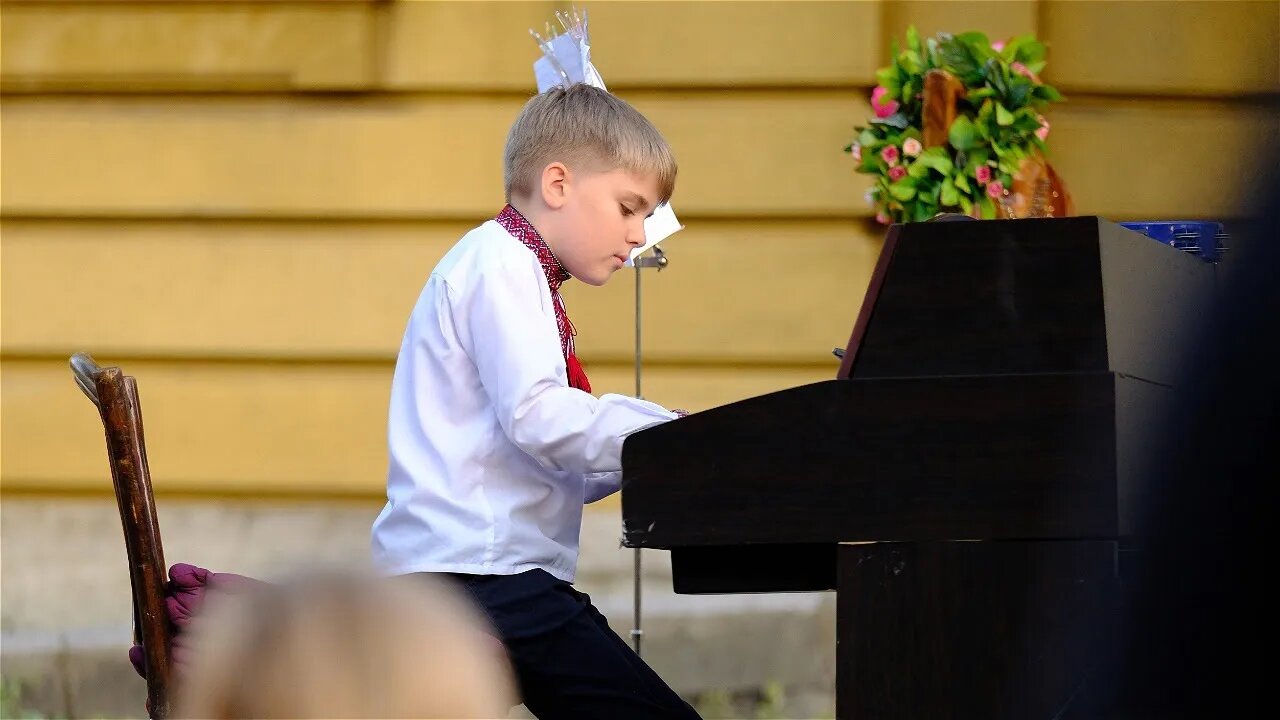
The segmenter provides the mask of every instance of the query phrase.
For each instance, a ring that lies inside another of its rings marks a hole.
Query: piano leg
[[[1085,707],[1098,699],[1095,690],[1106,681],[1120,602],[1116,543],[1105,541],[986,541],[970,542],[884,543],[841,545],[838,555],[837,643],[837,717],[843,720],[878,718],[949,719],[1056,718],[1088,717]]]

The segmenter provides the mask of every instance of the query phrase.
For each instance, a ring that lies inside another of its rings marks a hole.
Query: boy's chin
[[[608,263],[598,263],[576,268],[566,268],[574,279],[582,283],[593,286],[604,286],[619,267],[615,267],[616,260],[611,259]]]
[[[612,276],[614,272],[612,269],[600,271],[599,275],[587,275],[579,278],[580,281],[586,284],[597,287],[605,285]]]

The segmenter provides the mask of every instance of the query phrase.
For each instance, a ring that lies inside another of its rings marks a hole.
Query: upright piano
[[[634,434],[624,443],[622,505],[625,546],[670,550],[676,593],[837,591],[837,718],[1069,718],[1072,704],[1105,667],[1117,630],[1125,569],[1150,438],[1173,400],[1188,331],[1203,317],[1215,288],[1216,266],[1100,218],[1075,218],[906,224],[891,226],[835,378],[725,405]]]

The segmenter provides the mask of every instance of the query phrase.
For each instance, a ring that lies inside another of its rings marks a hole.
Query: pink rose
[[[853,158],[856,162],[861,163],[862,159],[862,149],[859,143],[854,143],[852,146],[851,151]]]
[[[1038,116],[1040,123],[1040,127],[1035,132],[1035,134],[1042,142],[1047,140],[1050,128],[1050,123],[1042,116]]]
[[[996,41],[991,44],[991,48],[997,53],[1002,52],[1005,46],[1005,41]]]
[[[1031,80],[1035,83],[1040,84],[1041,81],[1036,74],[1031,71],[1022,62],[1015,62],[1010,65],[1010,69],[1016,73],[1025,77]]]
[[[876,214],[875,219],[878,223],[885,225],[891,224],[891,218],[882,211]]]
[[[890,100],[886,102],[883,97],[888,93],[887,89],[881,86],[878,86],[872,91],[871,102],[876,117],[881,119],[888,118],[896,112],[899,106],[897,101]]]
[[[907,175],[907,171],[905,167],[901,166],[894,166],[888,172],[888,176],[892,181],[896,181]]]
[[[899,152],[897,147],[893,145],[889,145],[881,150],[881,158],[891,167],[895,166],[898,162],[899,158]]]
[[[999,199],[1002,195],[1004,189],[1002,183],[998,181],[994,181],[987,185],[986,190],[988,196],[993,199]]]
[[[985,185],[990,181],[992,176],[990,167],[986,165],[979,165],[975,171],[975,178],[980,185]]]
[[[909,157],[915,157],[919,155],[923,149],[920,141],[914,138],[909,138],[903,142],[903,154]]]

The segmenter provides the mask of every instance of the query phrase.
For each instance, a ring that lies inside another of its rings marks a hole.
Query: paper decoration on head
[[[557,34],[548,23],[546,39],[531,28],[531,33],[544,55],[533,64],[539,94],[555,86],[568,87],[576,83],[584,83],[607,91],[603,78],[591,62],[586,9],[579,14],[576,9],[569,12],[556,11],[556,18],[563,30]],[[683,227],[677,219],[669,203],[662,203],[644,222],[646,244],[633,250],[626,265],[633,266],[635,259]]]

